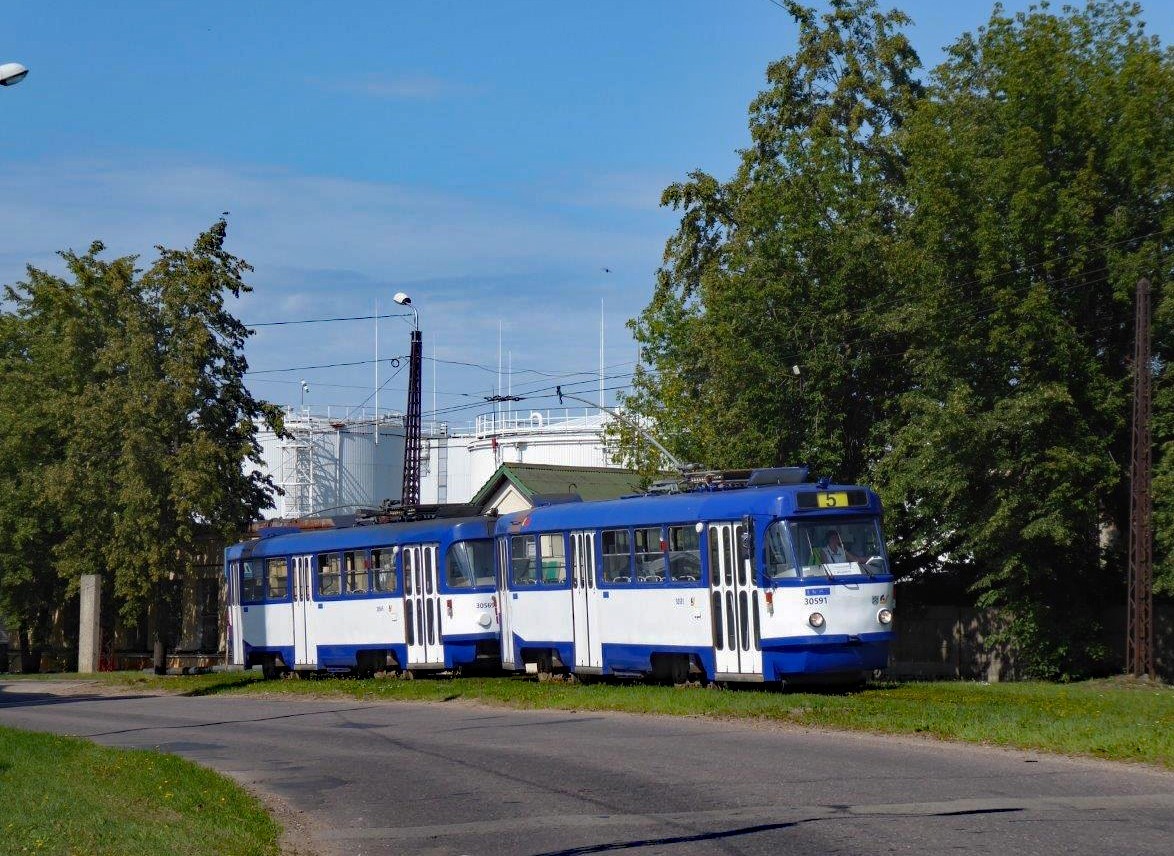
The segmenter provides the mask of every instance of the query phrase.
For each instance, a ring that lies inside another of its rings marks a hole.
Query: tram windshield
[[[772,579],[807,577],[831,577],[839,575],[884,574],[889,573],[879,522],[875,519],[847,520],[796,522],[775,521],[767,530],[765,547],[766,573]]]
[[[446,583],[451,588],[467,588],[483,586],[493,586],[495,582],[495,574],[493,542],[488,539],[455,542],[449,548],[446,560]]]

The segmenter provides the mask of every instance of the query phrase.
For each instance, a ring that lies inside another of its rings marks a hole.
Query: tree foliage
[[[666,190],[662,202],[683,212],[679,231],[668,242],[651,303],[631,325],[644,359],[624,406],[655,420],[679,457],[713,467],[741,467],[763,463],[807,461],[819,472],[855,478],[878,458],[892,394],[899,386],[899,349],[887,326],[885,309],[900,288],[905,262],[896,239],[904,165],[890,138],[921,93],[913,74],[918,59],[899,29],[908,20],[901,13],[878,14],[870,3],[844,1],[821,18],[796,4],[787,4],[800,23],[800,50],[768,67],[768,85],[750,106],[751,145],[743,152],[737,174],[726,184],[699,170]]]
[[[30,267],[25,281],[6,289],[13,311],[2,316],[4,405],[0,409],[0,444],[13,452],[0,471],[0,499],[8,532],[0,544],[4,609],[25,620],[21,609],[33,603],[56,605],[62,583],[87,573],[100,573],[113,582],[113,594],[128,616],[155,599],[160,581],[180,575],[206,536],[226,538],[240,532],[269,502],[270,481],[261,474],[257,422],[280,431],[280,411],[254,398],[243,382],[247,365],[242,352],[248,331],[225,306],[225,299],[250,290],[242,276],[252,268],[225,250],[226,223],[220,220],[184,251],[157,247],[158,257],[144,270],[133,256],[105,261],[101,242],[84,254],[61,252],[68,275],[59,276]],[[27,577],[46,587],[39,600],[21,588]]]
[[[808,461],[817,474],[875,483],[886,499],[894,556],[907,579],[948,579],[1010,618],[1009,635],[1032,673],[1051,676],[1085,670],[1099,654],[1088,643],[1105,596],[1120,597],[1127,526],[1133,294],[1138,277],[1149,276],[1155,291],[1155,387],[1159,589],[1174,590],[1174,399],[1168,376],[1174,303],[1168,293],[1174,136],[1172,52],[1145,35],[1135,3],[1095,2],[1055,14],[1045,6],[1010,16],[997,6],[985,27],[960,37],[922,84],[897,11],[882,15],[871,0],[836,0],[825,15],[787,3],[801,30],[797,51],[768,68],[768,87],[750,106],[750,138],[736,175],[726,184],[700,171],[665,191],[663,202],[683,211],[679,229],[669,240],[652,301],[633,325],[645,363],[626,406],[656,422],[674,453],[718,467]]]

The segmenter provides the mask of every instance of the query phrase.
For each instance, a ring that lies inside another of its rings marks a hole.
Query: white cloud
[[[6,236],[0,258],[0,283],[23,279],[25,263],[60,271],[54,251],[68,246],[83,252],[96,237],[105,241],[111,256],[137,252],[150,259],[154,245],[185,246],[224,211],[230,211],[229,249],[254,264],[254,292],[243,297],[235,311],[246,322],[372,314],[376,298],[388,313],[393,290],[409,291],[419,308],[426,350],[444,359],[481,364],[491,371],[439,364],[441,392],[487,393],[493,388],[498,355],[498,321],[502,322],[502,348],[512,353],[516,377],[537,378],[525,370],[591,373],[598,365],[600,298],[604,298],[609,364],[631,359],[635,349],[622,323],[646,304],[665,235],[653,225],[636,229],[619,213],[587,222],[562,201],[532,198],[524,206],[509,199],[475,198],[418,186],[299,174],[270,168],[203,162],[134,155],[0,166],[0,234]],[[248,344],[249,361],[256,369],[370,359],[373,351],[372,322],[261,328]],[[365,385],[373,379],[370,365],[312,374],[311,382]],[[384,355],[406,349],[406,329],[390,318],[382,326]],[[257,390],[280,401],[297,401],[297,385],[270,383],[287,376],[271,377]],[[335,390],[335,395],[350,401],[358,393]],[[431,389],[431,367],[425,371],[425,389]]]

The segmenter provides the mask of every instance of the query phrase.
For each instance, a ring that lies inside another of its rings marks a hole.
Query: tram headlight
[[[809,617],[808,621],[811,627],[818,629],[824,627],[825,622],[824,616],[818,612],[813,612]]]
[[[880,624],[885,625],[891,625],[893,618],[893,614],[891,610],[887,608],[881,608],[877,614],[877,619]]]

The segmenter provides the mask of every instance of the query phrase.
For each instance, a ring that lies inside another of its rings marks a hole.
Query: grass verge
[[[195,856],[222,854],[277,854],[278,827],[256,799],[222,776],[177,757],[152,751],[111,749],[83,740],[0,727],[0,790],[7,808],[0,823],[0,854],[74,854],[122,856],[129,853],[162,853]]]
[[[546,708],[775,721],[800,726],[928,736],[941,739],[1151,764],[1174,770],[1174,687],[1117,679],[1061,684],[1032,682],[989,684],[958,682],[877,683],[855,692],[780,692],[755,689],[711,690],[630,684],[540,682],[522,677],[405,680],[385,679],[365,680],[335,679],[260,681],[255,673],[164,678],[130,674],[102,676],[110,684],[192,694],[239,692],[382,700],[444,702],[458,699],[523,708]]]

